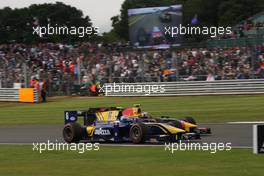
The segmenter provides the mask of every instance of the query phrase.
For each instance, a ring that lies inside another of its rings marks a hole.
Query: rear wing
[[[76,111],[65,111],[64,114],[64,124],[71,123],[73,123],[77,121],[78,119],[78,112]]]
[[[64,111],[64,124],[77,122],[80,117],[84,118],[83,119],[83,124],[85,125],[90,124],[88,125],[93,124],[96,119],[96,118],[95,114],[89,113],[89,111]]]
[[[139,107],[140,107],[140,104],[135,104],[133,108],[113,107],[106,107],[94,108],[90,108],[87,110],[78,111],[76,110],[64,111],[64,124],[77,122],[80,116],[84,118],[83,123],[85,125],[91,125],[96,121],[106,122],[113,121],[117,120],[121,115],[122,117],[122,112],[127,111],[129,111],[129,113],[136,111],[136,112],[141,111]]]

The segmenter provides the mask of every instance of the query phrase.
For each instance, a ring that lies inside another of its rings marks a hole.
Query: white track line
[[[239,122],[226,122],[229,124],[264,124],[264,121],[241,121]]]
[[[164,145],[162,144],[100,144],[100,146],[107,147],[164,147]],[[0,145],[34,145],[31,143],[0,143]],[[232,149],[252,149],[252,146],[232,146]]]

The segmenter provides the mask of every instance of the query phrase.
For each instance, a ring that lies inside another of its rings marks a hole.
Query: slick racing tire
[[[130,129],[129,135],[131,140],[134,144],[144,143],[146,140],[147,126],[145,124],[141,123],[137,123],[137,124],[132,125]]]
[[[197,124],[193,117],[185,117],[183,120],[189,123],[196,125]]]
[[[77,143],[81,140],[83,133],[82,135],[83,129],[80,124],[76,123],[69,123],[65,125],[63,129],[63,136],[64,140],[68,143]]]

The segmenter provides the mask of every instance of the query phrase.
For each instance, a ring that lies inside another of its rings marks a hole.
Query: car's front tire
[[[144,143],[146,141],[147,127],[145,124],[141,123],[136,123],[138,124],[133,124],[130,129],[130,133],[129,133],[131,141],[135,144]]]

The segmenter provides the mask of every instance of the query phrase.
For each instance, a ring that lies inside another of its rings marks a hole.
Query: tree
[[[119,42],[122,40],[118,37],[120,36],[117,36],[115,32],[114,33],[112,29],[110,32],[107,32],[103,33],[100,39],[100,41],[104,42],[105,43],[110,43]]]
[[[0,10],[0,42],[8,42],[12,41],[21,42],[35,42],[44,40],[47,41],[51,41],[55,42],[60,41],[60,42],[67,41],[88,40],[91,38],[86,35],[83,39],[73,35],[69,36],[64,35],[56,36],[49,36],[48,38],[42,39],[35,35],[32,35],[33,29],[32,30],[33,24],[37,20],[40,26],[47,26],[48,23],[53,26],[64,26],[64,25],[69,27],[73,26],[77,27],[82,26],[86,27],[88,26],[92,26],[89,16],[84,16],[82,11],[68,5],[66,5],[60,2],[53,4],[48,4],[48,3],[37,5],[36,4],[32,5],[27,8],[16,9],[6,8]]]
[[[251,1],[253,0],[242,0],[244,1],[238,0],[225,0],[224,2],[220,4],[218,12],[219,24],[222,25],[226,26],[231,25],[231,26],[235,25],[241,21],[242,21],[264,10],[264,5],[263,0],[254,0],[254,2]]]

